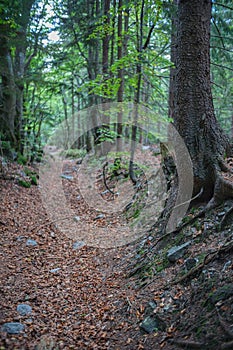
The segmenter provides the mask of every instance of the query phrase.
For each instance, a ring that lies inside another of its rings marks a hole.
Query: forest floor
[[[60,349],[85,349],[172,350],[181,348],[190,349],[233,349],[233,243],[232,218],[226,220],[219,231],[219,224],[232,203],[228,201],[177,234],[158,242],[159,237],[155,232],[143,240],[116,248],[99,248],[81,244],[74,248],[74,241],[58,230],[55,222],[51,222],[41,200],[39,186],[33,185],[29,188],[21,187],[17,176],[24,171],[24,167],[12,163],[8,168],[5,178],[0,179],[1,200],[0,205],[0,263],[0,312],[1,332],[0,349],[35,349],[39,350]],[[184,255],[172,263],[168,261],[166,254],[169,248],[185,243],[187,241],[192,241]],[[10,322],[19,322],[25,327],[20,334],[8,334],[4,324]],[[74,190],[76,199],[79,191],[72,181],[64,179],[64,186],[71,196]],[[150,322],[158,322],[149,334],[142,327],[145,317]],[[21,315],[17,309],[21,303],[31,306],[31,314]],[[104,221],[103,217],[96,218],[87,213],[94,227]],[[78,206],[83,212],[87,209],[80,198]],[[188,261],[192,267],[187,266]]]

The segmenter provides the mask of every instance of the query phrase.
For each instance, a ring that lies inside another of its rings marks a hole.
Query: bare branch
[[[225,69],[229,69],[227,70],[233,71],[233,68],[232,68],[225,66],[221,65],[211,62],[211,66],[212,65]]]
[[[212,2],[213,5],[215,5],[223,7],[228,9],[233,10],[233,7],[231,7],[227,5],[220,3],[216,2]]]
[[[154,23],[151,27],[146,40],[144,45],[143,46],[143,50],[147,50],[146,49],[148,46],[149,45],[152,33],[155,27],[155,25]]]

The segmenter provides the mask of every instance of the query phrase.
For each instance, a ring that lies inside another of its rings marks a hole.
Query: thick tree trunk
[[[173,0],[172,14],[171,27],[171,53],[170,51],[171,59],[172,64],[175,66],[170,69],[169,94],[169,117],[173,119],[174,111],[174,101],[175,103],[174,96],[175,83],[176,69],[175,69],[177,62],[176,63],[177,54],[177,49],[176,51],[177,45],[176,41],[177,37],[177,10],[178,0]]]
[[[3,34],[0,34],[0,44],[1,48],[0,53],[0,74],[2,79],[1,88],[0,114],[1,124],[1,130],[3,130],[5,139],[10,141],[12,145],[16,144],[15,132],[15,128],[16,104],[16,91],[14,73],[13,64],[8,41],[4,33],[7,29],[5,25],[1,25],[0,29]]]
[[[13,29],[7,24],[1,23],[0,28],[0,45],[1,49],[0,56],[0,74],[2,78],[2,105],[0,113],[4,128],[5,138],[11,142],[11,146],[21,153],[23,152],[23,139],[24,135],[23,126],[23,108],[24,86],[25,66],[25,62],[27,43],[26,39],[27,29],[30,19],[30,13],[35,0],[24,0],[20,2],[20,12],[21,12],[15,20],[18,28],[14,30],[15,39],[12,39]],[[12,54],[12,48],[14,48],[14,57]]]
[[[186,144],[193,162],[195,187],[193,193],[198,193],[202,187],[205,199],[210,199],[214,194],[217,178],[220,172],[223,158],[227,145],[227,140],[220,127],[215,117],[211,91],[210,72],[210,30],[211,8],[211,0],[179,0],[178,5],[177,36],[176,41],[176,64],[174,98],[174,109],[173,113],[174,123],[178,131],[183,138]]]

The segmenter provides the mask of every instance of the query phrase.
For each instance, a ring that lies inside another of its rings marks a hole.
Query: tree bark
[[[194,194],[198,193],[203,187],[203,198],[208,200],[216,194],[216,187],[222,168],[223,158],[229,142],[220,127],[216,119],[214,111],[211,89],[210,74],[210,30],[211,8],[211,0],[179,0],[178,5],[177,34],[176,43],[176,65],[174,87],[174,106],[173,115],[175,127],[183,138],[189,151],[193,163],[194,175]]]
[[[123,56],[123,52],[122,23],[122,0],[119,0],[118,5],[118,36],[117,45],[118,43],[117,52],[118,60],[122,60]],[[120,152],[122,151],[122,121],[123,117],[122,115],[122,111],[121,109],[118,113],[117,134],[117,151]],[[120,85],[117,94],[117,101],[121,103],[123,100],[124,82],[123,67],[120,67],[118,73],[118,78],[120,81]]]

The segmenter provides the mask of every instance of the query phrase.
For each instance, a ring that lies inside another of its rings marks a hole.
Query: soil
[[[25,325],[25,330],[22,334],[10,335],[1,331],[0,349],[102,349],[150,350],[155,349],[173,350],[181,348],[190,349],[231,349],[233,338],[233,291],[232,220],[219,230],[219,225],[228,209],[233,205],[231,201],[226,202],[177,234],[167,236],[161,239],[161,232],[156,228],[151,232],[138,240],[119,247],[111,248],[84,245],[77,249],[72,248],[74,241],[58,229],[56,222],[52,222],[41,199],[39,186],[31,185],[28,189],[19,184],[19,175],[25,168],[16,164],[10,164],[0,180],[1,199],[0,208],[1,281],[0,290],[0,319],[1,325],[7,322],[19,322]],[[88,208],[87,204],[83,201],[75,182],[62,179],[66,194],[77,213],[77,217],[86,215],[93,228],[105,225],[106,217],[97,218]],[[174,263],[170,263],[166,256],[167,250],[189,240],[193,241],[185,255]],[[156,329],[149,335],[140,328],[141,323],[148,315],[152,317],[156,316],[167,325],[163,330]],[[29,304],[32,308],[32,314],[25,316],[20,316],[17,311],[17,304]],[[191,272],[187,268],[187,259],[196,258],[196,265]],[[27,246],[27,238],[37,241],[37,246]],[[114,217],[112,224],[121,225],[121,218]],[[153,301],[155,306],[151,311],[148,307],[148,303]],[[77,206],[75,201],[80,194]]]

